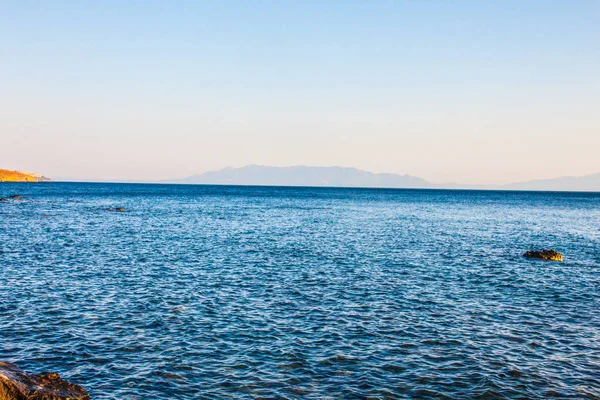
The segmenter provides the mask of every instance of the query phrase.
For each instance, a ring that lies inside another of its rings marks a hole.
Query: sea
[[[66,380],[85,386],[93,399],[481,399],[524,398],[600,399],[600,193],[224,186],[84,183],[0,183],[0,198],[19,193],[23,198],[0,203],[0,360],[13,362],[29,372],[56,371]],[[532,260],[521,256],[530,249],[554,249],[564,254],[564,262]]]

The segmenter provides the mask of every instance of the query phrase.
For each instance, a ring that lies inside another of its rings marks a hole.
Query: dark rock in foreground
[[[545,260],[559,261],[563,261],[563,256],[562,254],[555,251],[556,250],[550,249],[552,250],[530,251],[526,251],[528,252],[524,253],[524,257]]]
[[[61,379],[57,373],[28,374],[13,364],[4,362],[0,362],[0,400],[89,400],[90,396],[82,387],[70,383]]]

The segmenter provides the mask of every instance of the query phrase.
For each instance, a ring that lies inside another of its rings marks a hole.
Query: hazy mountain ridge
[[[212,171],[195,175],[179,180],[169,180],[172,183],[207,184],[253,185],[294,186],[322,186],[345,187],[374,187],[397,188],[416,188],[437,187],[437,185],[418,177],[406,175],[383,173],[373,173],[352,168],[336,167],[313,167],[307,166],[275,167],[253,165],[239,168],[233,168],[229,167],[218,171]]]
[[[305,166],[275,167],[254,165],[237,168],[228,167],[220,170],[207,172],[180,179],[164,181],[169,183],[202,184],[247,185],[284,186],[318,186],[341,187],[402,188],[437,188],[491,190],[532,190],[565,191],[600,191],[600,173],[577,177],[564,177],[552,179],[544,179],[500,185],[442,184],[433,183],[422,178],[414,176],[389,173],[374,173],[353,168],[339,167],[319,167]]]
[[[510,184],[501,186],[503,189],[512,190],[532,190],[555,191],[600,191],[600,173],[597,173],[578,177],[568,176],[550,179],[540,179]]]

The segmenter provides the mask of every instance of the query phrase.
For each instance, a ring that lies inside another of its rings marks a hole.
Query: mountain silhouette
[[[320,167],[302,166],[278,167],[252,165],[239,168],[230,167],[216,171],[207,172],[176,180],[168,180],[169,183],[244,185],[287,186],[315,186],[338,187],[366,187],[397,188],[423,188],[436,187],[436,185],[416,176],[385,173],[372,173],[354,168],[336,167]]]

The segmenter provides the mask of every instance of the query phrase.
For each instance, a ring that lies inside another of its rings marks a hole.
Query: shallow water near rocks
[[[94,399],[203,398],[473,398],[597,398],[600,394],[600,194],[418,190],[396,190],[58,183],[25,184],[0,184],[0,198],[19,193],[26,199],[0,204],[0,360],[14,362],[30,372],[57,371],[64,378],[85,387]],[[552,248],[566,255],[563,263],[524,259],[524,250]],[[125,207],[126,212],[107,212],[110,207]]]

